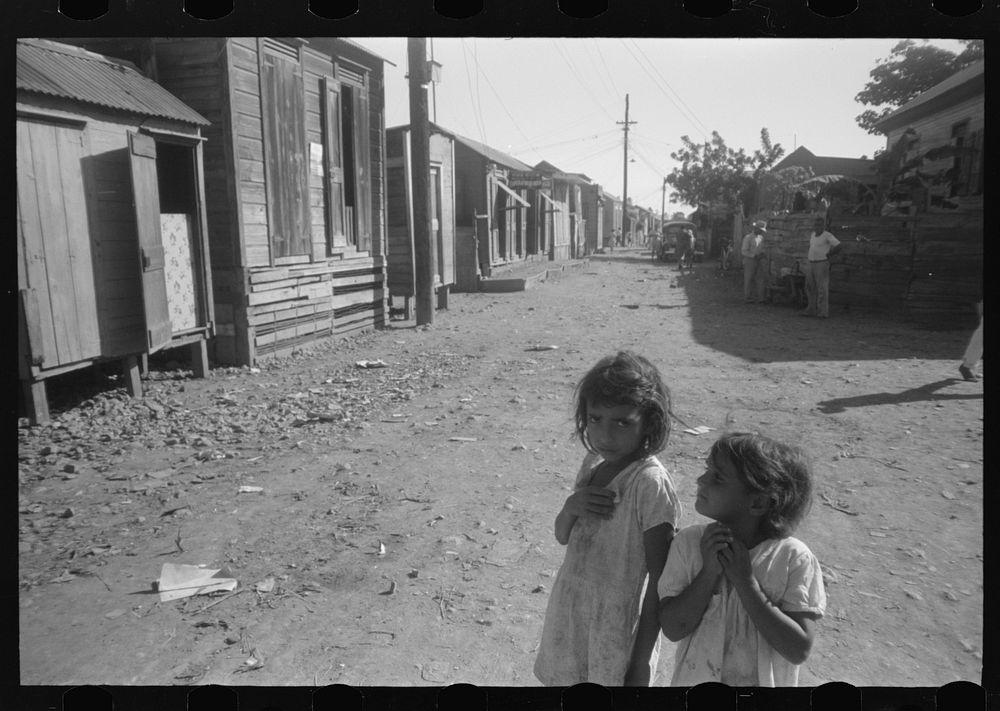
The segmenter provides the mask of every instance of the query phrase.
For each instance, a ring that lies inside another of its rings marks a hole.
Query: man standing
[[[808,261],[806,271],[806,289],[808,300],[807,308],[800,313],[805,316],[817,316],[821,318],[828,318],[829,264],[829,257],[834,255],[841,250],[841,243],[837,238],[825,229],[825,219],[819,216],[814,222],[813,232],[811,233],[807,257]]]
[[[758,220],[753,222],[752,230],[743,237],[741,248],[744,274],[744,293],[745,301],[752,303],[764,303],[764,287],[762,262],[764,255],[764,235],[766,231],[766,223]]]

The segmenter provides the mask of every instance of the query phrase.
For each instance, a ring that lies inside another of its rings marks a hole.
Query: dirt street
[[[551,530],[584,452],[572,435],[571,394],[577,379],[600,357],[626,347],[644,354],[660,367],[672,390],[674,413],[688,425],[714,428],[697,436],[676,425],[662,458],[687,509],[684,524],[696,523],[693,485],[712,437],[726,429],[757,430],[804,445],[814,456],[817,494],[810,517],[797,533],[822,560],[829,602],[800,683],[811,686],[838,679],[860,686],[929,686],[981,678],[983,639],[983,384],[962,382],[956,370],[969,333],[919,330],[881,317],[834,310],[828,322],[798,317],[791,306],[743,304],[739,276],[718,277],[711,262],[684,276],[635,249],[592,257],[587,265],[519,293],[457,295],[428,329],[397,321],[383,331],[325,344],[253,369],[216,369],[203,381],[182,370],[153,369],[144,400],[131,400],[114,383],[85,387],[86,375],[52,387],[53,423],[19,430],[19,571],[20,681],[26,685],[174,685],[178,684],[420,686],[467,682],[486,686],[533,685],[532,665],[548,594],[564,553]],[[204,564],[238,580],[237,595],[199,596],[161,603],[151,588],[164,563]],[[665,642],[656,684],[669,684],[673,646]]]

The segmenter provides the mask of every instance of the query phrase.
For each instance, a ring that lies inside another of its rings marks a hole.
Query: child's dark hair
[[[711,448],[709,457],[723,456],[734,466],[744,484],[753,492],[766,494],[769,498],[769,509],[762,522],[763,532],[770,537],[784,538],[789,536],[809,511],[812,500],[812,477],[811,466],[804,452],[798,448],[755,433],[728,433],[719,437]]]
[[[657,368],[645,358],[630,351],[621,351],[615,355],[603,358],[580,380],[575,391],[575,426],[578,437],[588,451],[594,451],[587,435],[587,406],[590,401],[605,406],[627,405],[640,408],[642,415],[644,437],[638,453],[641,458],[661,451],[666,446],[670,431],[670,394]]]

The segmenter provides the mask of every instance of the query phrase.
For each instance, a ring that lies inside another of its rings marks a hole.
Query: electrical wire
[[[576,79],[595,103],[612,121],[616,120],[607,110],[601,102],[594,96],[586,82],[582,79],[572,61],[564,54],[563,50],[559,45],[555,39],[552,40],[553,45],[567,64]]]
[[[700,125],[706,135],[711,132],[710,131],[683,99],[683,98],[669,83],[660,71],[656,64],[652,61],[641,47],[633,40],[630,42],[643,57],[647,63],[662,81],[663,83],[685,108],[698,125]]]
[[[624,39],[620,39],[621,43],[640,67],[650,78],[653,82],[654,86],[670,101],[682,116],[690,122],[702,135],[707,141],[707,134],[701,123],[693,113],[689,115],[675,99],[665,92],[657,80],[624,41]]]
[[[471,75],[468,62],[467,50],[465,44],[465,39],[461,37],[461,45],[469,89],[471,99],[473,95],[473,89]],[[482,143],[486,146],[485,131],[483,127],[481,116],[479,112],[474,111],[474,118],[476,119],[477,127]]]

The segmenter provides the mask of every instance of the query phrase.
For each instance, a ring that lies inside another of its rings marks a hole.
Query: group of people
[[[814,222],[809,238],[809,243],[804,271],[807,307],[799,312],[802,316],[829,318],[830,258],[841,250],[841,242],[826,229],[826,221],[819,216]],[[741,245],[741,251],[744,273],[744,299],[749,303],[765,303],[764,237],[766,233],[766,222],[758,220],[753,222],[751,231],[744,236]],[[965,381],[975,382],[979,378],[973,371],[983,354],[983,302],[981,298],[976,305],[979,321],[978,326],[971,336],[958,370]]]
[[[737,686],[793,686],[813,644],[816,621],[824,615],[826,599],[819,562],[806,545],[791,535],[810,507],[813,487],[810,464],[800,449],[756,433],[725,433],[710,446],[698,484],[693,508],[712,522],[680,528],[683,508],[667,471],[656,456],[668,443],[672,413],[669,390],[656,367],[645,357],[626,351],[602,359],[579,381],[575,393],[575,430],[586,452],[572,492],[555,518],[554,534],[567,550],[548,602],[534,673],[543,684],[567,686],[587,681],[609,686],[652,684],[658,660],[661,633],[677,645],[672,684],[685,687],[712,681]]]
[[[826,229],[826,222],[821,216],[814,220],[813,229],[809,237],[809,244],[804,270],[807,307],[799,313],[804,316],[829,318],[829,285],[830,281],[829,258],[840,252],[841,242]],[[752,230],[743,237],[741,248],[744,272],[744,299],[750,303],[764,303],[766,283],[764,237],[766,233],[766,222],[757,219],[752,225]]]

